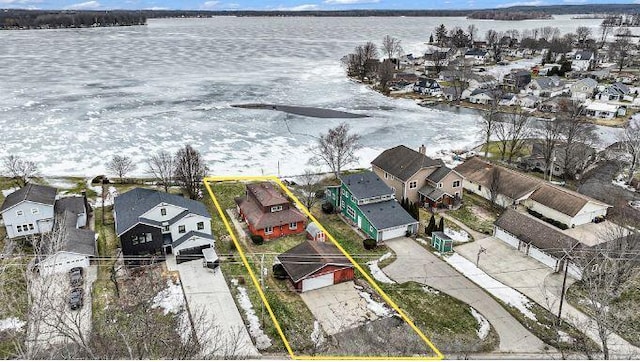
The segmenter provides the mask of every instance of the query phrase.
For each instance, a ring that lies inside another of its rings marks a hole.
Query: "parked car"
[[[70,293],[69,298],[69,304],[71,309],[74,310],[81,308],[83,305],[83,289],[81,288],[73,288]]]
[[[70,283],[73,286],[78,286],[82,284],[83,280],[83,269],[80,267],[74,267],[69,271]]]

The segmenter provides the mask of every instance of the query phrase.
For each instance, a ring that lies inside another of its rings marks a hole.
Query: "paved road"
[[[410,238],[398,238],[384,242],[387,246],[393,249],[397,256],[397,260],[383,269],[388,276],[400,283],[410,281],[418,282],[439,290],[468,304],[485,316],[494,327],[500,338],[499,351],[504,352],[543,352],[544,343],[526,329],[497,302],[481,288],[469,280],[445,262],[423,248]]]
[[[477,251],[480,246],[484,247],[487,251],[482,257],[479,267],[495,279],[519,291],[557,316],[562,286],[563,273],[553,273],[548,267],[537,261],[510,247],[505,243],[493,237],[489,237],[475,242],[458,246],[454,249],[461,255],[471,261],[475,261]],[[594,323],[589,317],[572,306],[565,301],[563,305],[562,318],[584,332],[599,345],[600,343]],[[620,359],[637,358],[640,354],[640,348],[634,346],[613,332],[608,339],[610,351],[613,356]],[[568,278],[567,285],[571,285],[575,280]]]
[[[178,271],[187,302],[192,316],[203,314],[206,327],[215,326],[206,330],[197,330],[200,342],[207,343],[206,354],[213,354],[214,358],[244,358],[261,356],[252,342],[246,327],[233,299],[230,289],[226,283],[221,270],[217,269],[213,271],[203,267],[202,260],[197,260],[176,264],[174,256],[169,256],[166,261],[168,269]]]

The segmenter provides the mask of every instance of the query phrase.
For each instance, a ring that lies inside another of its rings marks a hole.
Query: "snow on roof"
[[[588,110],[604,112],[617,112],[617,111],[619,107],[618,105],[600,102],[594,102],[589,105],[585,108]]]

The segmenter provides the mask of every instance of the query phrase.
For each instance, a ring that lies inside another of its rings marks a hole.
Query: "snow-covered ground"
[[[471,313],[476,320],[477,320],[478,324],[477,334],[480,339],[483,340],[487,337],[490,330],[490,324],[486,318],[481,314],[474,309],[475,308],[470,307],[470,309]]]
[[[456,230],[446,227],[444,229],[444,233],[450,237],[453,241],[460,242],[467,242],[471,240],[470,236],[466,231],[462,230]]]
[[[92,206],[98,207],[102,207],[103,203],[102,192],[102,186],[91,186],[91,180],[87,180],[87,187],[96,192],[97,194],[95,201]],[[118,190],[113,186],[109,186],[106,194],[104,200],[104,206],[109,206],[113,205],[115,197],[118,196]]]
[[[379,268],[378,264],[379,262],[389,258],[393,255],[390,251],[380,257],[378,260],[371,261],[367,263],[372,275],[376,280],[387,284],[392,284],[396,282],[391,279]]]
[[[491,294],[507,304],[516,308],[527,317],[533,320],[537,320],[535,315],[529,309],[531,302],[527,297],[514,289],[496,280],[477,267],[470,261],[454,252],[451,256],[445,257],[445,261],[451,265],[457,270]]]
[[[637,191],[633,186],[626,184],[626,181],[628,173],[627,171],[626,174],[624,173],[617,175],[617,176],[613,181],[612,179],[612,184],[616,185],[623,188],[633,192]]]
[[[183,292],[180,284],[176,284],[169,280],[167,283],[167,287],[158,293],[152,300],[152,308],[159,308],[163,309],[165,315],[168,313],[172,313],[179,316],[179,322],[176,330],[180,335],[183,342],[188,341],[191,331],[191,327],[188,314],[186,309],[186,305]]]
[[[392,310],[387,307],[384,303],[380,302],[376,302],[369,293],[363,291],[357,292],[361,297],[365,299],[367,303],[367,308],[377,315],[379,317],[385,317],[391,315]]]
[[[310,337],[315,346],[318,346],[323,344],[325,340],[324,335],[324,334],[320,325],[319,321],[315,320],[314,323],[314,328]]]
[[[8,330],[18,330],[22,328],[26,325],[26,322],[22,321],[19,319],[15,317],[11,317],[4,319],[0,320],[0,332]]]
[[[16,187],[12,187],[14,188],[10,188],[2,190],[1,191],[4,197],[6,197],[15,191],[16,191],[20,188]]]
[[[498,81],[498,82],[502,82],[502,78],[507,74],[513,69],[526,69],[528,70],[535,65],[540,63],[541,59],[541,56],[537,56],[530,59],[524,59],[513,61],[506,65],[486,66],[477,66],[479,67],[483,67],[487,70],[482,73],[494,76]]]
[[[231,282],[237,289],[238,293],[237,298],[241,308],[242,308],[249,323],[249,332],[254,339],[258,349],[263,350],[270,347],[272,343],[269,337],[264,332],[261,327],[260,320],[254,310],[245,287],[238,285],[238,281],[232,278]]]

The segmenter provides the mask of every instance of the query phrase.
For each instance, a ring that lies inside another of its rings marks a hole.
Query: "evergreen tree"
[[[429,40],[429,44],[433,44],[434,41],[433,34],[430,34]]]
[[[436,35],[436,42],[437,40],[439,46],[443,46],[447,36],[447,30],[444,24],[441,24],[441,25],[437,27],[435,31]]]
[[[414,214],[414,218],[418,221],[420,220],[420,208],[418,204],[419,203],[413,203],[413,205],[412,209]]]
[[[436,226],[435,217],[433,214],[430,219],[429,223],[425,228],[425,234],[430,237],[431,236],[433,231],[436,231]]]
[[[444,232],[444,217],[441,217],[439,223],[437,230],[438,231]]]

